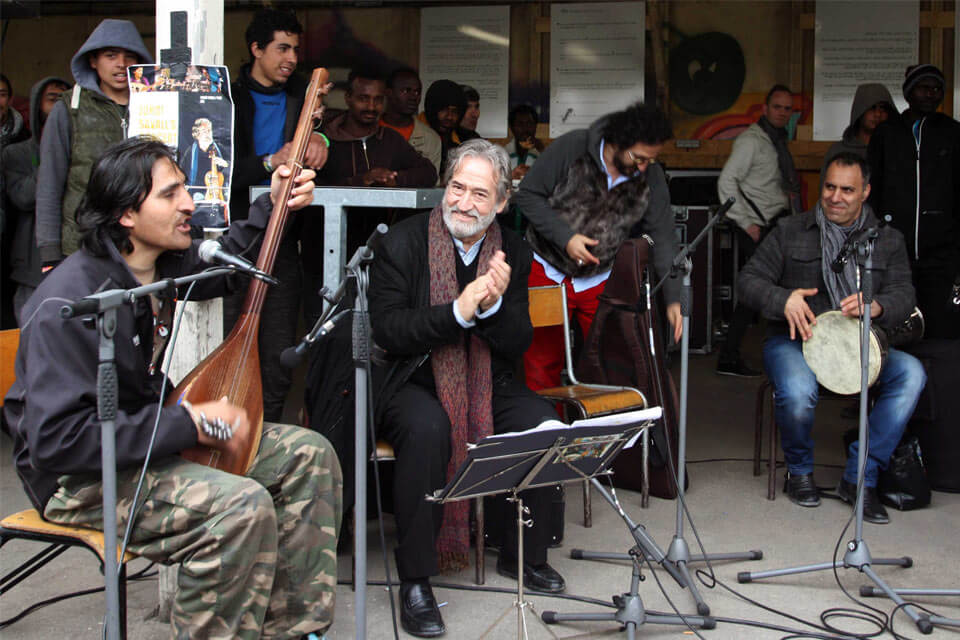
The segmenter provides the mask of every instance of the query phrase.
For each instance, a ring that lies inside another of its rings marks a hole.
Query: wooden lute
[[[224,342],[190,372],[171,393],[169,404],[179,404],[186,400],[192,403],[215,401],[226,396],[231,403],[245,409],[250,422],[250,429],[233,453],[200,445],[184,451],[180,454],[188,460],[240,475],[248,470],[259,448],[263,422],[263,405],[258,346],[258,330],[267,284],[254,278],[251,283],[238,321]],[[314,114],[322,104],[321,90],[327,83],[328,71],[318,67],[313,72],[300,114],[288,164],[292,169],[291,175],[284,180],[280,197],[276,198],[256,266],[267,274],[272,272],[280,241],[289,217],[288,202],[300,171],[311,133]],[[242,436],[234,434],[235,439]]]

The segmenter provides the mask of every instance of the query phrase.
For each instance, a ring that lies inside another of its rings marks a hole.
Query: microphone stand
[[[369,378],[368,373],[371,351],[371,345],[367,293],[369,278],[367,267],[374,258],[373,245],[379,237],[388,231],[387,225],[380,223],[364,245],[358,248],[345,267],[345,274],[333,296],[326,295],[326,286],[320,292],[329,305],[315,325],[295,351],[298,357],[312,346],[320,334],[322,326],[330,319],[345,294],[349,281],[354,280],[356,287],[356,297],[354,303],[352,333],[352,354],[355,371],[355,440],[354,463],[355,499],[354,508],[357,524],[354,529],[354,545],[355,575],[354,582],[355,634],[358,639],[366,639],[367,547],[367,535],[365,523],[367,508],[367,446]]]
[[[875,227],[863,233],[860,239],[852,243],[860,270],[859,287],[863,302],[860,342],[861,380],[858,434],[858,471],[855,510],[855,538],[848,543],[842,560],[783,569],[752,573],[742,571],[737,577],[739,583],[748,583],[758,579],[840,568],[855,568],[865,575],[878,587],[881,594],[889,598],[908,615],[923,634],[933,633],[933,623],[960,627],[960,620],[953,620],[918,612],[914,606],[908,603],[873,570],[873,565],[890,565],[908,568],[912,567],[912,559],[907,556],[896,558],[873,558],[863,536],[864,479],[868,444],[868,391],[871,324],[873,245],[880,232]]]
[[[688,390],[689,332],[689,301],[692,266],[689,256],[735,202],[734,198],[729,198],[717,211],[697,236],[675,256],[670,272],[651,290],[648,277],[645,278],[646,298],[646,312],[648,320],[652,375],[661,404],[666,412],[668,406],[657,362],[657,350],[652,309],[653,296],[665,283],[667,279],[683,273],[683,293],[681,299],[681,310],[683,317],[683,330],[681,346],[681,390],[678,425],[678,469],[675,469],[677,484],[676,532],[665,558],[661,554],[645,552],[646,560],[660,563],[672,575],[683,588],[688,586],[697,606],[697,612],[702,618],[686,616],[686,619],[705,628],[712,628],[700,623],[709,620],[710,608],[704,601],[687,566],[691,562],[723,560],[756,560],[762,558],[762,551],[751,551],[710,555],[690,556],[689,546],[683,536],[683,522],[686,506],[684,500],[686,428],[686,413]],[[583,551],[574,549],[570,556],[576,559],[620,560],[635,561],[635,556],[630,553]],[[664,452],[669,465],[672,459],[668,450]],[[657,549],[651,539],[648,548]]]
[[[93,294],[61,307],[60,315],[65,319],[92,314],[96,315],[99,335],[97,385],[97,412],[101,427],[102,500],[104,547],[104,573],[106,604],[105,637],[109,640],[121,640],[119,593],[119,560],[117,556],[117,523],[116,506],[117,498],[115,433],[118,404],[118,380],[115,357],[115,335],[117,327],[117,309],[124,304],[133,305],[139,298],[166,290],[173,289],[191,282],[225,275],[235,269],[222,267],[175,279],[166,279],[147,285],[126,290],[114,289]]]
[[[687,421],[689,390],[688,378],[691,299],[691,275],[693,266],[689,256],[693,254],[699,244],[722,218],[736,200],[731,197],[722,205],[697,236],[674,257],[670,273],[664,275],[651,291],[647,285],[647,309],[651,349],[656,348],[653,332],[652,304],[654,295],[662,288],[668,279],[682,274],[681,312],[682,316],[681,360],[681,383],[678,413],[678,444],[676,476],[677,501],[676,508],[675,533],[666,557],[677,566],[696,603],[698,614],[706,616],[710,615],[710,608],[704,601],[688,568],[688,563],[730,560],[759,560],[764,556],[761,550],[692,556],[684,536],[685,498],[685,472]],[[654,366],[653,376],[662,402],[666,406],[663,383],[658,367]],[[669,465],[671,458],[668,452],[664,452]]]

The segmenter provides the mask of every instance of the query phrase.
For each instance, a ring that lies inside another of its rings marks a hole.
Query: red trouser
[[[557,386],[561,383],[560,375],[565,363],[563,326],[534,328],[531,345],[524,355],[524,363],[527,386],[534,391],[545,388]],[[605,282],[577,293],[573,289],[572,280],[566,276],[562,282],[566,290],[568,312],[576,319],[585,338],[598,308],[598,296],[604,290]],[[537,261],[533,260],[528,281],[528,287],[543,286],[555,286],[557,283],[547,277],[541,264]]]

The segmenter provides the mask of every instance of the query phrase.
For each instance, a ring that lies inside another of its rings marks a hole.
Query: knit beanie
[[[905,79],[903,85],[903,92],[904,98],[908,98],[909,94],[917,83],[924,79],[932,79],[936,81],[940,84],[941,88],[945,88],[945,79],[942,71],[934,65],[930,64],[921,64],[907,67],[905,74]]]

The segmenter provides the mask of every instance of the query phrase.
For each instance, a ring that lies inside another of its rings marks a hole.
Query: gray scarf
[[[857,265],[855,256],[851,253],[841,273],[834,272],[832,268],[833,263],[850,234],[862,228],[866,217],[870,211],[869,206],[865,202],[857,220],[851,225],[847,227],[841,227],[827,219],[823,211],[821,202],[818,201],[815,209],[817,221],[820,229],[822,274],[832,304],[832,308],[837,309],[843,299],[857,291]]]
[[[792,213],[799,213],[803,211],[800,197],[801,185],[788,144],[787,132],[785,128],[775,128],[766,117],[762,116],[757,123],[770,139],[777,153],[779,171],[781,176],[781,187],[788,197]]]

